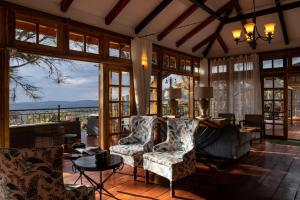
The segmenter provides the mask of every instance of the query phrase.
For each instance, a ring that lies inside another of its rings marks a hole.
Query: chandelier
[[[256,48],[257,40],[260,39],[269,43],[271,43],[271,41],[274,37],[275,27],[276,24],[274,23],[270,23],[264,24],[264,30],[265,36],[263,36],[259,33],[256,25],[255,6],[255,0],[253,0],[253,21],[252,23],[248,23],[244,25],[245,34],[245,38],[243,39],[241,39],[242,29],[238,29],[232,30],[233,37],[237,44],[240,42],[248,42],[249,45],[254,49]]]

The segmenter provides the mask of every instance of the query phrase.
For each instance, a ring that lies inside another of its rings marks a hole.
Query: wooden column
[[[5,49],[0,49],[0,100],[0,146],[3,147],[9,147],[9,71],[8,73],[9,61],[8,63],[9,58],[8,51],[3,50]]]

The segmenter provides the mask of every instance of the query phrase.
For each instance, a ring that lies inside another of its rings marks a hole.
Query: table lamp
[[[208,117],[207,110],[208,112],[209,104],[209,99],[212,98],[213,98],[213,87],[195,87],[194,90],[194,96],[195,100],[200,100],[200,116],[201,118],[205,118]]]

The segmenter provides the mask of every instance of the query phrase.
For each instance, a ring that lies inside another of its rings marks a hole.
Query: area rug
[[[287,145],[296,146],[300,146],[300,141],[296,140],[270,140],[270,143],[274,144]]]

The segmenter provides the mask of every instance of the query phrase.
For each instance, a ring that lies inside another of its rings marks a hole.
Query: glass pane
[[[113,101],[119,101],[119,88],[117,87],[110,87],[110,100]]]
[[[45,45],[48,46],[57,47],[57,29],[55,28],[50,27],[41,25],[39,25],[39,44]]]
[[[266,124],[265,127],[266,130],[265,131],[266,135],[273,135],[273,125],[271,124]]]
[[[273,64],[274,68],[282,68],[283,66],[283,59],[274,59],[273,61],[274,63]]]
[[[157,78],[155,76],[151,76],[150,82],[150,86],[156,88],[157,86]]]
[[[126,103],[122,103],[122,116],[130,116],[130,103],[128,102],[124,102]]]
[[[86,52],[95,54],[99,54],[99,39],[95,37],[87,36],[86,37]]]
[[[157,89],[150,89],[150,100],[153,101],[157,101]]]
[[[273,90],[265,90],[264,93],[264,100],[273,100]]]
[[[284,113],[274,113],[274,122],[277,124],[284,124]]]
[[[219,73],[225,73],[227,70],[227,66],[225,65],[220,65],[219,68]]]
[[[119,72],[110,71],[110,85],[119,85]]]
[[[190,72],[191,70],[191,61],[190,60],[186,60],[186,64],[185,68],[186,66],[186,71]]]
[[[168,68],[169,66],[169,56],[168,55],[164,55],[163,58],[163,67],[164,67]]]
[[[274,101],[274,112],[283,112],[284,110],[284,101]]]
[[[300,57],[292,57],[292,66],[299,67],[300,65]]]
[[[128,72],[122,72],[122,85],[129,86],[130,84],[130,73]]]
[[[71,50],[84,52],[84,35],[70,32],[69,35],[69,49]]]
[[[150,114],[157,114],[157,102],[150,102]]]
[[[263,60],[262,65],[263,65],[263,69],[268,69],[272,68],[272,60]]]
[[[122,96],[122,101],[130,101],[130,88],[128,87],[122,87],[122,94],[121,92]]]
[[[284,82],[283,78],[281,78],[275,77],[274,80],[274,88],[284,88]]]
[[[265,122],[267,123],[273,123],[273,113],[266,112],[265,114],[264,112],[264,119],[266,120],[270,120]]]
[[[212,74],[217,73],[218,73],[218,66],[212,66],[211,69],[211,73],[214,73]]]
[[[264,101],[264,111],[267,112],[272,112],[273,110],[273,102],[271,101]]]
[[[110,119],[110,133],[116,133],[120,132],[119,127],[119,119]]]
[[[115,57],[119,58],[120,56],[120,47],[119,43],[113,42],[110,41],[109,44],[109,56],[111,57]]]
[[[181,70],[185,70],[185,61],[186,60],[182,59],[180,61],[180,68]]]
[[[153,65],[157,65],[158,64],[157,53],[158,52],[153,52],[152,55],[152,63]]]
[[[32,43],[36,43],[37,36],[36,33],[36,24],[20,20],[16,20],[15,35],[15,39],[21,41]]]
[[[277,136],[284,136],[284,126],[282,125],[274,125],[274,135]]]
[[[169,67],[172,68],[176,68],[176,57],[170,56],[170,63]]]
[[[120,44],[121,48],[121,53],[120,57],[124,59],[130,59],[130,46],[128,45]]]
[[[110,115],[108,116],[113,117],[118,117],[119,115],[119,103],[110,103],[109,106],[110,104],[109,108],[110,106]]]
[[[277,100],[283,100],[284,98],[284,91],[282,90],[274,90],[274,99]]]
[[[273,77],[265,77],[264,80],[264,88],[273,88]]]
[[[243,63],[237,63],[235,64],[234,65],[234,71],[243,71],[244,70],[244,66]]]
[[[128,118],[122,118],[121,121],[122,121],[121,126],[122,132],[126,132],[130,131],[129,123],[130,119]]]

